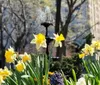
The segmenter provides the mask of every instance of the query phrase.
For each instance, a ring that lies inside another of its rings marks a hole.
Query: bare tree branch
[[[11,12],[22,22],[24,22],[24,20],[16,13],[11,9]]]
[[[81,1],[75,8],[74,8],[72,12],[73,12],[81,6],[86,0]]]
[[[18,14],[14,12],[10,4],[10,0],[8,0],[9,6],[11,11],[20,21],[24,22],[24,21]]]
[[[12,40],[14,42],[15,44],[15,42],[10,33],[8,33],[8,31],[4,28],[6,27],[3,28],[8,35]]]
[[[5,49],[8,43],[8,39],[9,41],[10,36],[8,35],[5,46],[4,45]],[[9,34],[11,35],[14,30],[13,28],[12,30]]]
[[[70,0],[70,3],[73,4],[73,0]]]
[[[72,21],[70,22],[74,21],[76,17],[80,15],[79,12],[81,10],[78,10],[74,18],[70,20]]]
[[[24,5],[22,0],[19,0],[20,3],[22,7],[22,14],[21,17],[25,20],[23,21],[27,20],[25,18],[25,14]]]
[[[75,4],[77,1],[78,0],[74,0],[73,3],[74,6]]]
[[[70,7],[70,3],[69,0],[67,0],[67,4],[69,8]]]

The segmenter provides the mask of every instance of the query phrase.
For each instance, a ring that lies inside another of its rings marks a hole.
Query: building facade
[[[95,38],[93,39],[96,40],[100,40],[100,0],[88,0],[88,8],[89,18],[89,22],[91,27],[91,31],[93,34]]]

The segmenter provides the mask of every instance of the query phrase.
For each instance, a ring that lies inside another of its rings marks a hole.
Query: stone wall
[[[100,4],[100,0],[88,0],[88,7],[89,21],[92,28],[91,29],[92,34],[93,33],[95,37],[94,40],[100,40],[100,6],[99,8]]]

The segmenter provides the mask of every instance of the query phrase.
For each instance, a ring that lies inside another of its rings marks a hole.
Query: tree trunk
[[[66,37],[68,33],[68,27],[71,22],[72,16],[72,15],[75,11],[77,9],[83,4],[86,0],[81,1],[80,3],[76,5],[77,1],[78,0],[70,0],[72,1],[68,0],[67,0],[68,10],[68,14],[66,19],[65,24],[63,27],[61,24],[61,28],[62,27],[60,31],[59,26],[61,22],[61,17],[60,13],[61,5],[61,0],[56,0],[57,5],[56,8],[57,6],[56,10],[57,8],[56,16],[56,20],[55,29],[55,33],[59,33],[58,32],[63,34],[66,40]],[[63,44],[61,48],[59,48],[58,46],[56,55],[61,58],[63,54],[65,57],[66,55],[66,50],[65,41],[63,41],[62,44]]]
[[[60,27],[61,16],[60,11],[61,13],[61,0],[56,0],[56,14],[55,27],[55,32],[56,34],[60,32],[60,28],[59,25]],[[58,48],[55,50],[57,50],[56,55],[56,57],[58,57],[62,55],[60,52],[61,52],[61,48],[60,47],[56,47]]]
[[[68,17],[66,21],[64,26],[63,27],[60,33],[62,33],[64,35],[65,39],[66,39],[68,32],[68,27],[70,23],[72,14],[73,13],[69,12]],[[59,46],[57,49],[56,56],[60,58],[61,60],[62,56],[66,56],[66,45],[64,44],[66,44],[64,40],[62,43],[62,47],[60,48]]]
[[[62,56],[66,56],[66,48],[65,41],[62,42],[62,47],[60,48],[59,46],[57,49],[56,56],[60,58],[61,60]],[[66,40],[66,36],[68,33],[68,28],[69,24],[67,24],[63,27],[64,31],[61,32],[64,36]]]
[[[61,13],[60,15],[61,9],[61,0],[56,0],[56,11],[57,9],[56,14],[55,27],[55,33],[59,33],[59,27],[61,19]]]
[[[3,45],[3,35],[2,22],[2,4],[0,4],[0,27],[1,33],[0,38],[1,36],[1,46],[0,44],[1,48],[1,57],[0,55],[1,59],[0,57],[1,63],[0,64],[2,65],[0,65],[3,69],[5,65],[5,56],[4,58],[5,53],[5,49]]]
[[[66,50],[65,41],[62,42],[62,47],[60,48],[61,47],[57,47],[57,51],[56,56],[59,57],[60,61],[62,58],[62,56],[66,56]]]

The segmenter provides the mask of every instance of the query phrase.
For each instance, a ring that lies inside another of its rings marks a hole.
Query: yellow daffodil
[[[3,80],[4,79],[9,76],[12,75],[11,70],[10,72],[6,66],[4,69],[0,69],[0,75],[3,76]]]
[[[0,85],[1,85],[1,83],[4,83],[4,79],[6,79],[6,77],[10,76],[12,74],[11,71],[8,70],[6,66],[3,70],[1,67],[0,71]]]
[[[24,71],[25,70],[25,66],[23,62],[21,61],[20,60],[16,66],[16,70],[20,72]]]
[[[45,49],[47,47],[46,42],[45,36],[43,34],[39,33],[38,35],[34,35],[35,39],[32,40],[31,43],[36,44],[36,48],[38,51],[40,47],[44,47]]]
[[[18,55],[22,57],[22,61],[24,62],[31,61],[31,56],[25,52],[26,53],[22,54]]]
[[[87,44],[84,46],[86,47],[81,50],[83,51],[85,55],[93,55],[94,51],[94,48],[91,46]]]
[[[15,53],[13,48],[11,47],[7,50],[6,50],[5,54],[6,62],[8,63],[12,63],[14,61],[15,57]]]
[[[84,52],[83,54],[82,52],[80,55],[79,53],[79,58],[84,58],[85,56]]]
[[[96,50],[100,50],[100,41],[92,41],[92,45],[91,46]]]
[[[62,47],[62,45],[61,41],[64,41],[65,39],[63,35],[64,34],[57,35],[59,34],[54,34],[55,38],[54,37],[55,42],[54,46],[57,47],[59,46]]]
[[[54,75],[54,72],[48,72],[49,75]]]

